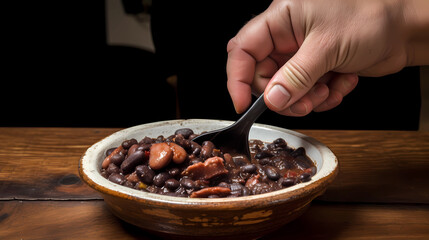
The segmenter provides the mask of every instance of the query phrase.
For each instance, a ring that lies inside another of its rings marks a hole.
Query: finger
[[[255,73],[255,63],[264,60],[272,51],[273,46],[270,34],[264,19],[264,15],[259,15],[253,19],[243,27],[235,37],[229,41],[227,48],[228,53],[227,68],[227,75],[228,79],[227,86],[237,113],[243,113],[251,103],[251,87]]]
[[[260,95],[265,90],[266,86],[277,71],[279,68],[275,60],[274,60],[270,57],[268,57],[262,61],[257,63],[256,66],[254,79],[252,85],[252,92],[256,95]]]
[[[336,107],[341,103],[343,98],[348,94],[357,86],[358,82],[358,76],[355,74],[340,74],[336,73],[333,77],[329,83],[329,95],[327,99],[319,105],[314,107],[314,111],[317,112],[326,111]]]
[[[284,115],[291,116],[304,116],[310,113],[315,107],[320,105],[322,103],[328,98],[329,94],[329,89],[327,85],[323,83],[317,83],[310,91],[299,100],[293,104],[288,108],[280,113]]]
[[[336,73],[336,74],[330,82],[329,84],[329,88],[335,90],[339,92],[344,96],[348,94],[357,86],[358,82],[358,76],[355,74],[350,74]]]
[[[330,70],[326,60],[329,55],[328,52],[328,48],[320,46],[321,42],[315,37],[309,35],[297,52],[286,64],[281,67],[267,86],[265,93],[265,100],[268,107],[274,111],[281,112],[290,106],[304,96],[324,74]]]
[[[228,52],[227,69],[227,75],[228,79],[227,84],[227,88],[231,97],[235,109],[237,113],[242,113],[250,105],[251,101],[251,86],[256,62],[253,57],[244,51],[239,48],[235,48]]]

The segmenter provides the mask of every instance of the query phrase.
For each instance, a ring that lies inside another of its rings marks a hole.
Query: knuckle
[[[300,65],[292,61],[289,61],[283,69],[282,67],[282,74],[284,75],[284,79],[287,79],[291,85],[293,87],[297,89],[308,89],[312,87],[312,82],[313,82],[310,76],[305,70],[304,68],[300,67]]]
[[[227,51],[228,53],[237,46],[238,42],[237,44],[237,37],[238,36],[234,37],[231,39],[229,41],[227,45]]]

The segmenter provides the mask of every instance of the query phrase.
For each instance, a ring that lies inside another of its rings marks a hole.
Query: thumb
[[[324,74],[330,70],[327,64],[328,56],[326,47],[320,47],[320,41],[312,41],[308,37],[303,43],[294,56],[287,61],[275,74],[268,84],[265,90],[265,101],[268,107],[273,111],[280,112],[290,106],[306,94]]]

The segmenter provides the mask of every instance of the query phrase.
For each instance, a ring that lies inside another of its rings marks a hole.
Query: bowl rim
[[[338,173],[338,159],[334,154],[327,146],[313,138],[292,130],[264,124],[256,123],[251,128],[267,128],[271,130],[278,131],[298,137],[312,145],[319,151],[322,157],[323,161],[330,161],[330,164],[323,164],[321,170],[320,168],[310,181],[298,184],[291,187],[267,193],[248,196],[228,198],[189,198],[169,196],[141,191],[117,184],[111,182],[101,176],[98,169],[92,168],[90,162],[94,155],[106,150],[102,145],[125,134],[126,135],[138,130],[155,127],[168,124],[176,124],[184,127],[188,124],[207,123],[214,123],[228,126],[234,121],[206,119],[178,119],[142,124],[120,130],[98,141],[88,148],[79,160],[78,169],[79,174],[82,180],[92,188],[104,195],[113,196],[143,203],[160,204],[167,204],[173,206],[180,206],[190,208],[197,206],[199,209],[203,206],[210,209],[214,207],[219,211],[219,207],[243,207],[243,201],[246,208],[267,205],[278,204],[287,201],[291,201],[309,195],[315,195],[310,201],[315,197],[323,193],[329,183],[331,183]],[[94,180],[93,174],[99,174],[102,178],[96,177]],[[112,186],[116,185],[112,190],[108,185]]]

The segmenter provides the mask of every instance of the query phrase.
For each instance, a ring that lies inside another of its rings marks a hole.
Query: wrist
[[[429,0],[402,0],[403,8],[404,29],[404,33],[406,41],[407,55],[407,66],[425,65],[429,65]]]

